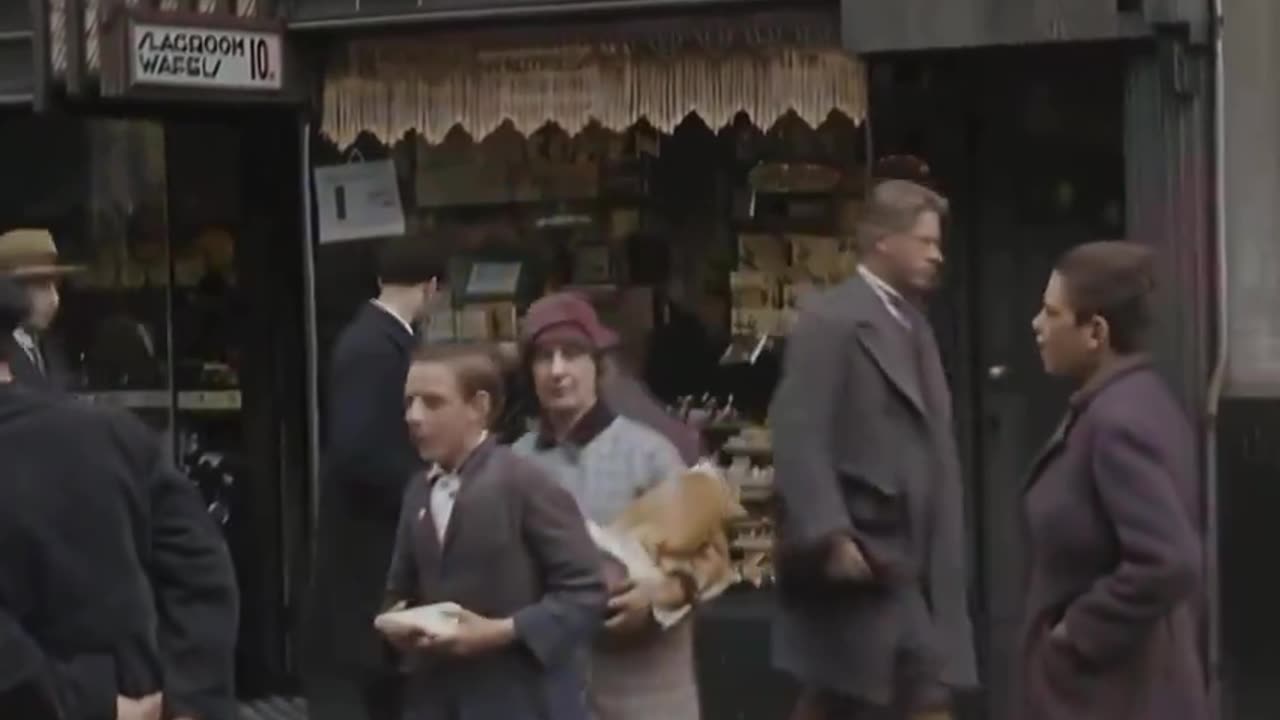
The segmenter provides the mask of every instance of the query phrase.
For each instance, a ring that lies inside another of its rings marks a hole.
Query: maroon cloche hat
[[[602,324],[594,308],[583,296],[571,292],[559,292],[544,297],[534,302],[529,308],[521,328],[521,343],[527,347],[554,339],[581,342],[597,352],[617,345],[618,336]]]

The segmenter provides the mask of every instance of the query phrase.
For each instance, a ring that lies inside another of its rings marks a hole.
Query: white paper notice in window
[[[314,178],[319,237],[321,243],[404,235],[405,221],[393,160],[381,160],[320,167],[314,168]]]

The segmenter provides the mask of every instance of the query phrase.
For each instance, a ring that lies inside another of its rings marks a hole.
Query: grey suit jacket
[[[861,275],[805,301],[787,344],[782,377],[771,407],[777,487],[780,501],[777,556],[782,604],[774,624],[773,663],[806,685],[878,704],[888,704],[905,682],[956,688],[976,685],[971,625],[967,610],[963,500],[959,463],[952,428],[951,400],[931,329],[922,314],[911,311],[915,336],[906,333]],[[823,578],[821,558],[833,535],[853,537],[865,553],[876,577],[870,585],[839,585]]]
[[[388,604],[402,600],[414,605],[451,601],[479,614],[495,618],[514,617],[518,641],[512,647],[486,655],[463,659],[416,654],[406,659],[411,667],[405,703],[405,717],[414,720],[586,720],[581,677],[572,661],[575,649],[583,647],[599,623],[606,598],[599,557],[574,498],[532,463],[490,440],[482,444],[459,470],[463,480],[441,544],[430,511],[430,485],[425,477],[413,479],[406,492],[388,579]]]

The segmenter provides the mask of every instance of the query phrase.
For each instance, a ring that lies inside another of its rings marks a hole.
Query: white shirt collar
[[[887,310],[898,322],[909,328],[910,320],[905,316],[900,308],[900,304],[906,302],[905,298],[894,288],[864,265],[860,264],[856,267],[859,273],[880,299]]]
[[[38,344],[34,337],[30,334],[28,330],[22,327],[17,327],[12,331],[12,335],[22,349],[28,352],[34,351],[38,348]]]
[[[438,480],[454,478],[458,477],[458,472],[474,452],[478,448],[487,440],[489,434],[488,431],[484,431],[457,467],[451,472],[446,470],[438,463],[434,463],[428,473],[428,477],[433,483]]]
[[[410,335],[414,335],[414,331],[411,322],[400,315],[392,308],[375,297],[371,303],[385,312],[398,321]]]

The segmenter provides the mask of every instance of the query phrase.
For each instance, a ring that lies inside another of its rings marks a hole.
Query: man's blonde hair
[[[920,184],[905,180],[892,179],[876,183],[872,189],[862,215],[856,224],[855,239],[859,253],[865,254],[873,251],[877,243],[891,235],[909,232],[924,212],[936,212],[941,220],[949,212],[949,203],[944,196]]]

